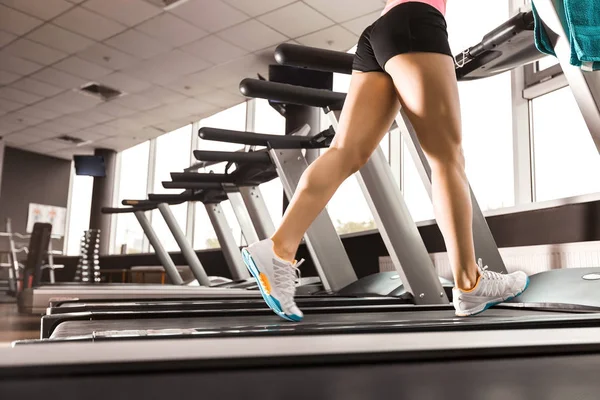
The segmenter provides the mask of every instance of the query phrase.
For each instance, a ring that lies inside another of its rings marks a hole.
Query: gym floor
[[[16,303],[12,302],[8,303],[4,303],[0,302],[0,347],[4,347],[9,346],[12,341],[27,339],[35,339],[39,338],[40,316],[20,315],[18,312]]]

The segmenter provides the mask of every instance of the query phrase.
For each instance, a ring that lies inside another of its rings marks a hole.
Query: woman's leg
[[[281,224],[272,238],[274,245],[273,250],[281,259],[292,261],[303,236],[310,225],[327,204],[340,185],[350,176],[361,168],[367,161],[383,137],[389,129],[399,109],[399,104],[393,82],[388,74],[381,72],[355,72],[352,76],[351,82],[334,141],[328,150],[310,165],[303,175],[284,215]]]
[[[415,129],[421,145],[430,163],[432,172],[432,193],[435,216],[444,238],[457,287],[464,290],[472,289],[476,285],[479,274],[475,258],[472,229],[472,208],[469,187],[465,172],[465,162],[462,150],[461,115],[454,61],[450,56],[434,53],[408,53],[395,56],[386,63],[385,70],[392,76],[401,104]]]

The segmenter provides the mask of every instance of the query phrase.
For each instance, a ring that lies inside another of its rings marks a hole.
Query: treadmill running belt
[[[544,320],[552,321],[557,318],[588,319],[592,316],[598,318],[598,314],[575,314],[517,309],[504,309],[499,308],[489,310],[479,316],[468,318],[460,318],[455,316],[453,311],[417,311],[357,313],[350,312],[326,314],[312,313],[307,315],[304,322],[294,323],[283,321],[275,315],[269,316],[243,316],[187,318],[157,318],[121,320],[101,320],[67,321],[60,324],[51,335],[50,339],[61,339],[91,335],[97,336],[99,332],[114,331],[142,331],[146,330],[187,329],[209,330],[213,332],[229,330],[257,330],[274,333],[284,333],[292,328],[296,331],[323,331],[329,327],[353,329],[360,325],[372,325],[395,324],[414,328],[418,325],[443,326],[460,326],[488,324],[501,324],[501,328],[507,324],[517,322],[525,323],[530,322],[539,323]]]

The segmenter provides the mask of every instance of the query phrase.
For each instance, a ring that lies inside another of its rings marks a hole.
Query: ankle
[[[293,263],[295,259],[296,248],[292,246],[286,245],[280,241],[275,238],[270,238],[273,242],[273,250],[276,256],[285,261],[289,261],[289,262]]]
[[[461,290],[465,291],[469,291],[475,288],[479,282],[479,277],[480,279],[479,273],[476,267],[471,269],[462,271],[456,275],[455,282],[457,287]]]

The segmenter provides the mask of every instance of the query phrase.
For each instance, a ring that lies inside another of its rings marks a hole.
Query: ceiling
[[[386,0],[184,0],[165,12],[163,0],[0,0],[0,136],[11,146],[68,159],[74,154],[90,152],[97,147],[110,148],[120,151],[245,101],[238,89],[239,81],[245,77],[255,77],[258,72],[267,77],[267,66],[273,62],[273,50],[279,43],[288,42],[345,51],[355,45],[362,30],[378,17]],[[91,81],[122,91],[123,95],[108,101],[79,90]],[[77,144],[56,139],[64,135],[80,139],[84,143]]]

